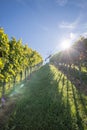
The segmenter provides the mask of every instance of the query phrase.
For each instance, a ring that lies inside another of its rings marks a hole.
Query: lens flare
[[[61,44],[61,49],[65,50],[63,49],[69,49],[71,45],[70,42],[70,41],[71,40],[68,39],[64,40]]]

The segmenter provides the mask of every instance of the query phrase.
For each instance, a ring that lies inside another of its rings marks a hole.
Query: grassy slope
[[[87,116],[86,118],[87,112],[87,97],[80,93],[76,90],[74,85],[59,71],[53,66],[51,65],[46,65],[43,67],[38,71],[34,74],[29,82],[26,86],[25,90],[24,95],[21,101],[19,101],[17,107],[14,112],[9,121],[9,125],[6,126],[9,127],[5,129],[7,130],[87,130]]]

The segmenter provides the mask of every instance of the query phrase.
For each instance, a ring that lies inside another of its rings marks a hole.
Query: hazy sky
[[[28,43],[29,47],[36,50],[44,57],[46,57],[51,53],[55,52],[56,49],[60,50],[61,48],[61,43],[66,40],[69,39],[69,41],[72,41],[80,35],[86,35],[87,33],[87,0],[0,0],[0,26],[4,28],[6,34],[7,33],[10,39],[13,36],[17,38],[18,39],[22,38],[22,40],[24,44]]]

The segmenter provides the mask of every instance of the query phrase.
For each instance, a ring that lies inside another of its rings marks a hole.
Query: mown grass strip
[[[33,75],[31,79],[26,86],[23,98],[17,103],[17,107],[12,115],[9,120],[9,121],[6,126],[6,130],[87,130],[87,96],[78,92],[75,87],[67,78],[67,77],[54,67],[55,66],[49,65],[45,65],[39,70],[35,73]]]

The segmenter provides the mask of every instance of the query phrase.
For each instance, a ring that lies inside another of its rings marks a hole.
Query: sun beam
[[[61,44],[61,49],[65,50],[63,49],[69,49],[71,45],[70,46],[70,41],[71,40],[68,39],[64,40]]]

